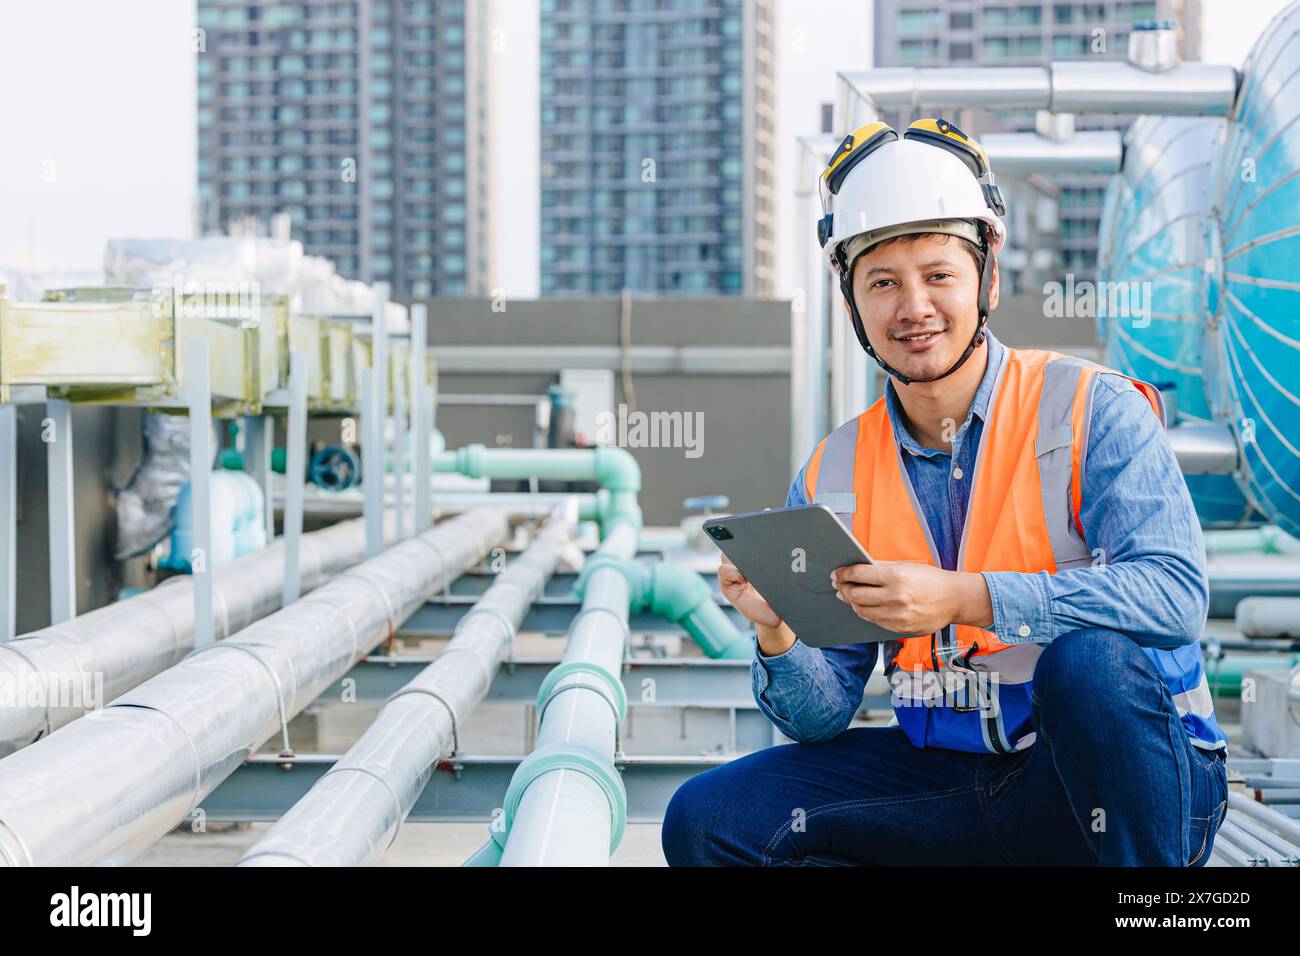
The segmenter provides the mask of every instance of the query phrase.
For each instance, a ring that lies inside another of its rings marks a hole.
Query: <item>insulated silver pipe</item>
[[[1183,473],[1189,475],[1216,474],[1231,474],[1237,469],[1239,456],[1238,446],[1234,435],[1226,425],[1219,423],[1186,423],[1168,429],[1166,433]]]
[[[998,176],[1008,175],[1113,174],[1120,170],[1122,158],[1122,136],[1117,130],[1079,132],[1060,140],[1034,133],[991,133],[981,136],[979,141],[988,154],[990,164]]]
[[[1292,844],[1270,831],[1245,814],[1235,814],[1230,818],[1237,828],[1267,849],[1270,865],[1287,866],[1300,866],[1300,848]]]
[[[1051,112],[1171,115],[1226,116],[1232,108],[1237,92],[1238,73],[1231,65],[1185,62],[1162,71],[1146,70],[1129,63],[1116,61],[1065,61],[1050,64],[1051,97],[1047,107]]]
[[[1221,858],[1229,865],[1235,867],[1250,867],[1255,865],[1250,855],[1231,841],[1231,828],[1227,834],[1223,825],[1216,834],[1211,856]]]
[[[796,243],[802,287],[800,296],[792,308],[792,418],[790,475],[796,474],[828,429],[826,424],[827,350],[828,311],[834,295],[828,296],[829,267],[817,240],[817,223],[821,215],[818,181],[828,158],[838,144],[835,136],[799,137],[799,173],[795,193],[798,206]]]
[[[421,794],[438,760],[457,746],[467,718],[489,690],[503,656],[525,616],[558,565],[563,551],[573,537],[577,520],[576,501],[568,516],[556,511],[532,544],[506,567],[470,611],[460,619],[451,640],[438,658],[387,702],[372,725],[346,754],[237,863],[242,866],[358,866],[372,864],[393,844],[402,823]]]
[[[915,111],[919,109],[996,108],[1043,109],[1058,113],[1093,113],[1226,116],[1236,97],[1238,74],[1232,66],[1186,61],[1158,73],[1119,61],[1065,61],[1037,67],[935,68],[885,68],[839,74],[841,86],[877,116],[883,111]]]
[[[1300,822],[1251,799],[1244,794],[1230,791],[1228,800],[1230,808],[1237,813],[1248,817],[1261,826],[1275,833],[1295,850],[1300,853]]]
[[[500,866],[607,866],[611,851],[613,814],[607,794],[594,779],[575,769],[558,768],[539,774],[522,792],[500,861]],[[571,625],[561,666],[582,663],[594,665],[614,677],[620,675],[628,636],[629,584],[619,567],[599,561],[602,555],[624,560],[634,557],[638,540],[637,528],[627,522],[618,522],[589,562],[597,562],[586,581],[582,609]],[[536,749],[574,747],[608,762],[612,770],[619,719],[601,678],[578,669],[559,679],[543,711]]]
[[[422,603],[507,539],[508,523],[503,511],[483,509],[454,518],[337,576],[288,607],[223,640],[207,646],[112,703],[0,762],[0,862],[12,865],[120,864],[128,862],[187,816],[219,784],[278,730],[287,738],[287,722],[396,629]]]
[[[1218,839],[1226,840],[1247,856],[1249,866],[1270,866],[1281,863],[1276,852],[1236,824],[1232,817],[1224,819],[1216,835],[1216,845]]]
[[[179,661],[194,645],[193,579],[187,575],[172,577],[156,588],[0,644],[0,684],[22,691],[14,706],[0,707],[0,757],[4,757],[110,701]],[[211,574],[215,636],[223,639],[280,608],[285,557],[283,539],[276,539],[264,548],[215,569]],[[299,565],[302,590],[309,590],[364,558],[364,528],[360,520],[342,522],[300,538]]]
[[[1250,638],[1261,638],[1300,637],[1300,598],[1290,597],[1268,597],[1250,596],[1239,602],[1235,612],[1236,627],[1243,636]]]

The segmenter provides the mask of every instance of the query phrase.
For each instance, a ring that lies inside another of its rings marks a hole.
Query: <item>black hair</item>
[[[951,234],[945,233],[910,233],[884,240],[868,247],[859,254],[858,259],[870,252],[888,243],[915,241],[924,237],[935,237],[943,239],[945,243]],[[982,274],[986,256],[984,248],[968,239],[958,236],[956,237],[973,259],[977,275]]]

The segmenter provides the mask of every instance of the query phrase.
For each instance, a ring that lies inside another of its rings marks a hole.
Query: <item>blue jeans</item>
[[[1204,866],[1227,808],[1226,755],[1192,747],[1166,685],[1142,649],[1121,634],[1083,629],[1062,636],[1045,647],[1035,669],[1032,720],[1037,735],[1032,746],[1008,756],[914,747],[898,727],[851,728],[825,742],[785,744],[747,755],[690,779],[676,791],[665,813],[662,847],[669,865],[1089,865]]]

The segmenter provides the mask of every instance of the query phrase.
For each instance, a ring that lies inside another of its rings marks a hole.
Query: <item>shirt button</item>
[[[952,477],[957,480],[963,479],[963,470],[959,467],[955,467],[952,472]]]
[[[1030,636],[1032,632],[1030,626],[1027,624],[1021,624],[1017,632],[1020,637],[1025,638]]]

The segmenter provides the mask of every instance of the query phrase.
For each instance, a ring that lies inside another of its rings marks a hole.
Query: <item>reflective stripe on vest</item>
[[[965,525],[956,566],[966,571],[1054,572],[1094,562],[1080,523],[1081,480],[1097,374],[1121,374],[1056,352],[1007,349],[995,379],[974,468]],[[905,638],[884,644],[884,663],[899,724],[915,745],[1007,753],[1033,743],[1030,715],[1032,677],[1043,643],[1005,644],[991,631],[955,624],[935,634]],[[874,559],[942,564],[912,486],[882,397],[863,413],[838,427],[819,444],[804,473],[812,503],[828,505]],[[1158,389],[1130,378],[1163,423],[1164,413]]]

